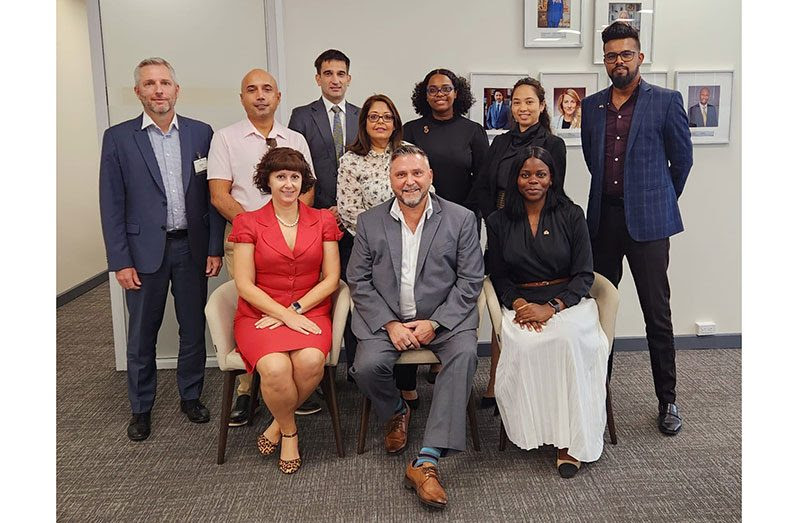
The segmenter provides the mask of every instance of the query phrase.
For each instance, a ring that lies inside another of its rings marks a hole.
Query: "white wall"
[[[57,293],[59,294],[105,270],[106,262],[100,227],[98,196],[99,143],[96,123],[87,16],[85,0],[58,0],[56,14],[57,46]]]
[[[592,64],[593,1],[585,0],[584,46],[580,49],[524,49],[523,44],[523,1],[406,0],[400,3],[388,0],[339,0],[333,3],[325,0],[284,1],[286,79],[282,83],[282,103],[292,107],[317,99],[320,93],[313,79],[313,61],[320,52],[332,46],[345,52],[352,61],[351,72],[353,80],[347,98],[358,105],[368,96],[379,91],[393,98],[404,120],[415,119],[410,101],[411,89],[433,67],[447,67],[464,76],[472,72],[527,72],[536,77],[542,72],[599,72],[605,78],[604,66]],[[655,3],[653,64],[642,67],[644,71],[669,71],[671,87],[677,70],[729,69],[735,71],[730,143],[725,145],[702,145],[694,148],[695,163],[680,203],[687,231],[672,238],[670,274],[674,329],[676,334],[693,334],[695,320],[715,320],[718,333],[741,333],[741,215],[740,54],[741,6],[739,0],[661,0]],[[617,328],[617,336],[644,336],[644,325],[628,267],[621,285],[621,305]],[[576,202],[585,207],[590,179],[578,146],[569,149],[566,190]],[[711,20],[712,30],[707,32],[705,20]]]

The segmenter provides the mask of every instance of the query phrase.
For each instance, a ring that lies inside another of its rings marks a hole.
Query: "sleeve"
[[[475,177],[480,171],[487,155],[489,147],[486,130],[483,127],[477,124],[476,129],[472,137],[471,144],[472,160],[471,171]]]
[[[560,169],[561,180],[564,180],[566,173],[566,148],[564,140],[556,135],[552,135],[550,138],[552,141],[551,146],[549,150],[555,162],[555,165]]]
[[[496,292],[498,300],[508,309],[512,309],[512,302],[521,296],[516,287],[511,280],[509,272],[511,270],[503,258],[504,246],[502,220],[497,212],[491,219],[486,220],[487,242],[487,264],[490,272],[489,276]]]
[[[337,189],[337,202],[338,212],[342,223],[351,235],[355,236],[357,218],[365,209],[363,198],[362,188],[359,183],[356,167],[357,160],[353,157],[354,153],[346,153],[341,158],[338,172]]]
[[[224,230],[226,226],[226,220],[211,203],[210,196],[210,192],[208,189],[208,198],[207,203],[209,211],[209,241],[208,256],[223,256],[224,252]],[[208,142],[212,143],[214,134],[211,126],[206,127],[208,136],[207,138]]]
[[[99,182],[99,192],[101,223],[109,271],[115,271],[134,266],[133,259],[128,246],[126,230],[126,190],[116,144],[112,133],[110,129],[104,132],[101,152]]]
[[[320,209],[322,226],[322,241],[339,241],[343,235],[338,226],[335,218],[331,212],[326,209]]]
[[[575,305],[584,297],[588,295],[594,280],[592,252],[588,228],[583,212],[579,206],[573,205],[568,214],[568,224],[570,235],[571,263],[570,270],[571,280],[565,290],[556,296],[568,307]]]
[[[693,149],[689,127],[681,93],[674,91],[666,116],[663,136],[666,155],[673,184],[677,198],[682,194],[688,175],[693,163]]]
[[[210,143],[210,147],[208,155],[207,179],[220,179],[229,181],[233,181],[233,176],[228,145],[224,136],[222,133],[217,132],[213,136]]]
[[[237,215],[233,220],[231,233],[228,239],[229,242],[236,243],[248,243],[255,244],[257,236],[252,224],[251,213],[245,212]]]
[[[588,125],[592,117],[589,110],[583,102],[582,109],[582,118],[580,131],[581,143],[581,149],[583,153],[584,160],[588,170],[588,173],[592,175],[593,171],[591,164],[592,145],[591,140],[591,135],[588,129]]]
[[[309,147],[305,138],[300,134],[298,134],[297,139],[297,145],[296,150],[302,153],[309,165],[314,178],[316,177],[311,154]]]
[[[299,108],[294,108],[296,109],[292,110],[288,125],[288,128],[297,132],[304,135],[304,125],[302,125],[303,121],[301,117],[301,112]]]
[[[410,122],[408,122],[403,125],[402,132],[402,140],[411,143],[415,145],[415,139],[414,135],[413,128],[410,124]]]
[[[497,136],[490,145],[478,171],[470,193],[466,201],[466,206],[470,208],[478,208],[483,218],[487,220],[488,216],[495,210],[495,202],[492,202],[492,192],[490,189],[490,174],[488,171],[491,164],[491,158],[496,154],[498,138]]]

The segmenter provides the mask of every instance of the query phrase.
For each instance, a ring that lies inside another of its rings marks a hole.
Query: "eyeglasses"
[[[394,115],[387,113],[382,115],[375,113],[369,113],[367,116],[368,121],[374,123],[381,119],[386,123],[392,123],[394,120]]]
[[[624,62],[628,62],[632,60],[638,54],[634,51],[629,50],[625,50],[619,53],[611,52],[604,54],[604,62],[608,64],[616,63],[618,56],[620,56]]]
[[[441,92],[445,94],[448,94],[455,90],[452,85],[445,85],[439,88],[436,86],[428,86],[426,90],[427,94],[431,96],[434,96]]]

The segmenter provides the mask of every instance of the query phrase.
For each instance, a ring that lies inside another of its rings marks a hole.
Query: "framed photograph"
[[[676,88],[682,95],[687,113],[693,144],[706,144],[729,143],[732,99],[733,71],[676,71]]]
[[[545,99],[548,112],[551,117],[551,125],[553,133],[564,139],[566,146],[581,146],[581,105],[584,98],[598,91],[598,73],[540,73],[539,79],[546,92]]]
[[[644,54],[644,63],[652,63],[653,41],[654,0],[639,0],[635,2],[620,2],[605,0],[596,0],[594,8],[594,64],[603,64],[603,43],[601,37],[601,33],[607,26],[616,21],[624,21],[635,27],[640,33],[641,50]]]
[[[490,142],[497,135],[506,132],[513,122],[510,96],[513,85],[522,78],[530,76],[526,73],[470,73],[470,80],[472,92],[477,102],[469,110],[469,118],[483,126],[486,130]]]
[[[645,72],[641,71],[641,76],[643,80],[650,84],[659,86],[665,88],[669,88],[668,72]],[[608,76],[605,73],[603,76],[602,74],[604,87],[610,87],[611,82]]]
[[[583,47],[582,35],[584,0],[524,0],[524,47]]]

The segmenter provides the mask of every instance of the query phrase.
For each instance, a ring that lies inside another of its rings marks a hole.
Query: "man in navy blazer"
[[[699,102],[688,109],[689,127],[718,127],[718,112],[716,106],[708,103],[710,99],[710,90],[706,87],[702,87],[699,92]]]
[[[207,155],[213,131],[207,124],[176,115],[174,107],[179,91],[172,66],[163,58],[151,58],[142,61],[134,70],[135,92],[144,107],[143,115],[106,129],[103,139],[99,183],[101,220],[109,270],[115,272],[119,284],[124,288],[129,317],[127,355],[128,392],[132,413],[127,432],[132,441],[146,440],[150,433],[150,415],[156,392],[156,342],[171,282],[180,334],[177,378],[182,410],[193,423],[209,422],[209,412],[200,401],[204,378],[205,356],[205,324],[204,307],[207,296],[207,278],[218,275],[222,262],[224,221],[210,204],[206,174]]]
[[[509,109],[507,104],[504,100],[504,95],[501,90],[496,89],[493,93],[494,102],[489,106],[485,120],[485,129],[509,129]]]
[[[645,56],[640,51],[638,31],[624,22],[614,22],[602,32],[605,68],[612,82],[610,87],[588,97],[583,101],[581,138],[584,157],[592,178],[588,202],[587,219],[592,241],[595,271],[605,276],[617,287],[622,277],[622,258],[626,256],[635,284],[644,318],[656,393],[659,403],[658,429],[666,435],[676,435],[683,425],[676,404],[676,366],[667,271],[669,259],[669,237],[682,231],[683,226],[677,201],[683,190],[693,162],[691,137],[682,98],[679,92],[648,84],[640,78],[639,68]]]

